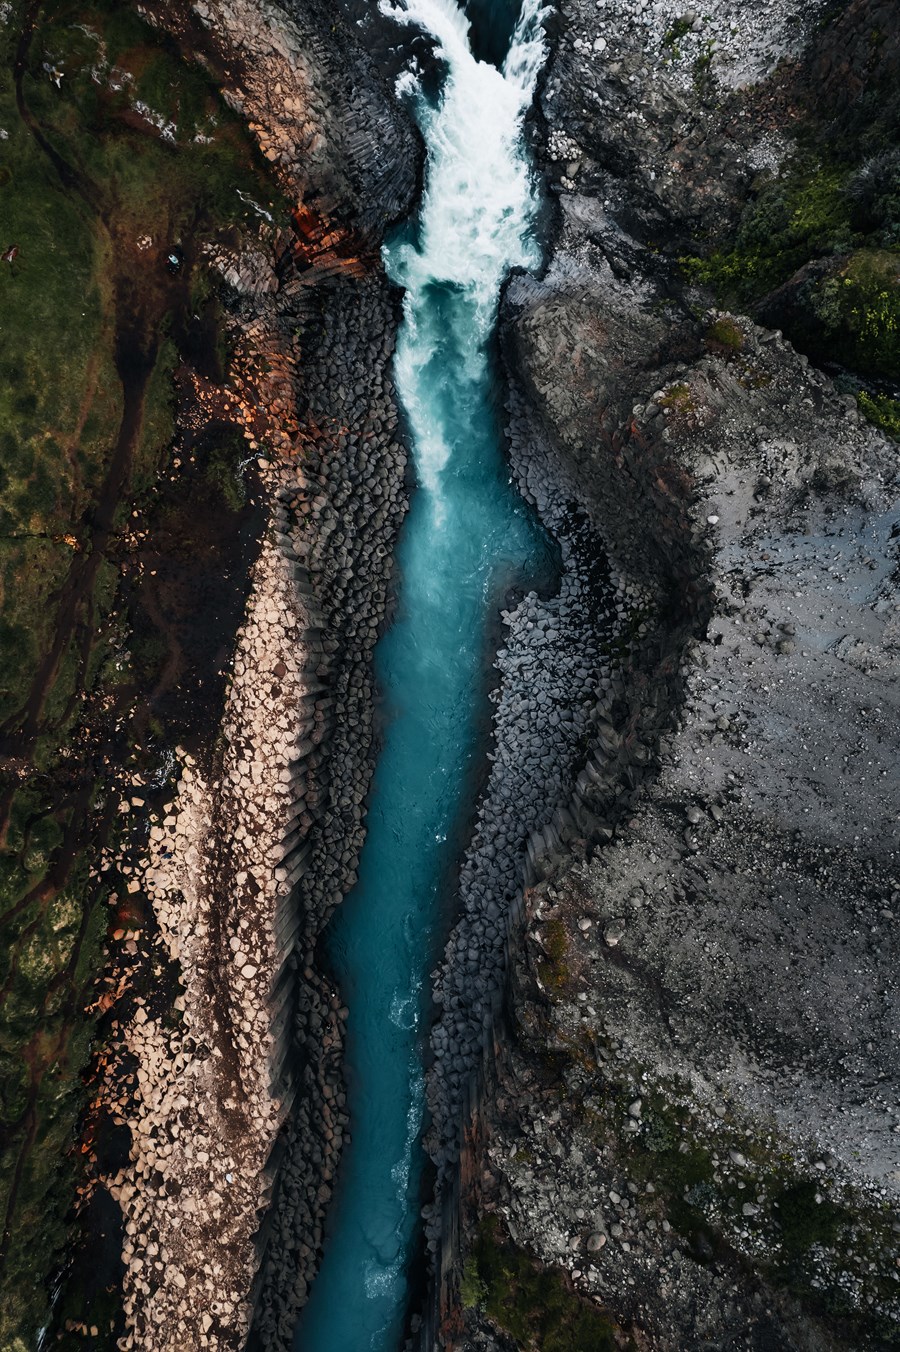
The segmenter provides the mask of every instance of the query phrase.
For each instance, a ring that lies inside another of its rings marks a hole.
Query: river
[[[387,271],[406,292],[395,361],[395,380],[408,421],[417,484],[398,546],[398,596],[395,620],[375,651],[384,740],[374,777],[358,883],[337,913],[326,938],[330,963],[348,1009],[346,1062],[352,1140],[343,1159],[326,1235],[324,1260],[296,1335],[296,1352],[397,1352],[409,1303],[409,1268],[418,1246],[424,1154],[420,1141],[424,1109],[423,1061],[429,1004],[429,975],[445,938],[446,894],[458,857],[460,828],[473,806],[468,800],[484,748],[488,629],[507,590],[547,573],[548,544],[512,485],[503,455],[491,354],[500,286],[512,266],[536,267],[540,256],[534,233],[538,189],[521,128],[544,56],[539,0],[524,0],[501,65],[474,56],[468,18],[452,0],[409,0],[382,8],[398,26],[398,41],[422,31],[433,36],[442,76],[438,90],[410,67],[399,80],[402,96],[411,100],[428,150],[425,182],[418,217],[388,240],[384,254]],[[490,5],[474,18],[495,61],[502,23],[490,23]]]

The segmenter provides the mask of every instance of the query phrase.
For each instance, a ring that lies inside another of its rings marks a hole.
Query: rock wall
[[[315,946],[328,917],[354,881],[373,757],[371,656],[387,608],[393,544],[406,504],[404,453],[389,369],[397,313],[376,253],[384,226],[406,208],[416,177],[419,144],[343,23],[313,6],[212,5],[155,7],[154,17],[217,69],[294,204],[293,235],[264,229],[261,247],[232,258],[223,248],[215,260],[229,289],[236,347],[235,404],[262,476],[268,512],[263,550],[236,651],[222,749],[212,747],[181,766],[178,791],[164,820],[154,824],[145,875],[160,931],[148,960],[178,963],[176,1011],[136,1009],[123,1030],[137,1090],[127,1101],[132,1138],[130,1165],[106,1183],[126,1215],[126,1331],[122,1347],[202,1347],[287,1347],[318,1260],[324,1214],[346,1124],[340,1065],[343,1010],[316,961]],[[110,1066],[111,1095],[122,1071]]]
[[[880,107],[868,110],[868,115],[889,114],[896,99],[897,78],[900,73],[900,36],[897,29],[895,12],[889,0],[854,0],[842,10],[832,15],[832,21],[817,40],[810,55],[810,83],[832,113],[866,115],[863,104],[872,102],[875,94]]]
[[[307,443],[302,484],[290,500],[303,564],[321,612],[324,643],[331,650],[323,695],[328,707],[329,732],[305,803],[303,868],[294,893],[300,916],[296,945],[298,992],[292,1030],[298,1089],[295,1108],[277,1158],[278,1184],[262,1233],[265,1252],[251,1346],[290,1347],[299,1313],[320,1258],[324,1218],[346,1122],[341,1072],[341,1013],[339,997],[319,971],[315,945],[333,909],[356,880],[356,865],[364,837],[364,802],[374,762],[371,662],[376,638],[387,611],[393,542],[407,503],[403,476],[407,457],[399,439],[389,368],[395,320],[393,303],[381,278],[347,286],[333,284],[317,297],[321,330],[303,368],[310,426],[319,429]]]
[[[736,43],[756,44],[773,6],[686,16],[668,6],[567,5],[541,99],[548,126],[549,173],[561,206],[547,277],[513,284],[506,310],[506,345],[528,435],[577,485],[576,497],[609,552],[614,574],[638,580],[647,603],[645,640],[621,666],[614,699],[597,711],[599,738],[578,783],[579,797],[604,778],[589,818],[570,808],[562,847],[535,859],[505,1023],[463,1137],[465,1188],[450,1220],[466,1253],[479,1215],[497,1214],[514,1241],[565,1271],[570,1289],[601,1301],[625,1336],[646,1347],[881,1348],[897,1336],[896,1282],[888,1261],[898,1221],[894,1052],[885,1021],[894,1005],[896,855],[892,846],[896,587],[891,539],[898,491],[896,451],[778,334],[699,306],[658,251],[720,213],[740,210],[742,176],[786,146],[766,125],[769,103],[787,106],[773,85],[687,100],[672,44],[701,55],[713,37],[712,65],[723,78]],[[441,1253],[439,1294],[424,1346],[499,1345],[477,1308],[453,1311],[462,1255]],[[722,124],[741,105],[745,125]],[[802,52],[802,24],[787,51]]]
[[[591,861],[562,868],[528,897],[527,940],[518,962],[509,1057],[488,1115],[493,1139],[474,1173],[519,1242],[568,1269],[576,1288],[592,1294],[651,1346],[699,1347],[727,1326],[741,1329],[739,1346],[876,1346],[879,1326],[898,1317],[888,1267],[873,1258],[866,1236],[895,1225],[895,1122],[880,1091],[862,1097],[852,1084],[891,1083],[895,1073],[882,1018],[892,999],[889,916],[896,864],[880,826],[859,817],[865,790],[828,777],[822,759],[866,745],[875,784],[889,782],[888,724],[859,725],[851,709],[883,704],[894,656],[883,562],[853,603],[877,538],[883,550],[894,514],[877,516],[881,475],[894,473],[891,457],[874,433],[860,430],[833,394],[813,424],[805,401],[828,391],[780,342],[768,350],[750,330],[745,350],[777,387],[779,415],[805,420],[777,445],[777,486],[753,498],[768,467],[740,421],[741,396],[722,371],[707,370],[723,401],[702,434],[668,426],[681,463],[714,461],[692,511],[721,541],[710,565],[716,583],[713,613],[682,650],[683,674],[669,656],[669,683],[643,678],[629,692],[638,708],[648,696],[663,716],[656,771]],[[813,1228],[816,1256],[793,1252],[798,1230],[781,1215],[810,1187],[839,1231]],[[845,649],[866,652],[868,695],[849,693],[838,640],[844,631],[857,635]],[[870,897],[876,938],[852,938],[859,896]],[[787,1269],[804,1302],[778,1294]],[[834,463],[837,443],[848,482],[819,468]],[[623,733],[620,711],[611,713],[611,748]],[[806,754],[814,763],[808,785],[796,769]],[[817,1312],[827,1290],[834,1314],[822,1322]],[[798,516],[787,526],[781,516],[786,495]],[[807,594],[819,566],[829,581]],[[862,811],[874,821],[880,808],[869,799]],[[872,989],[889,1004],[875,1009]],[[548,1053],[560,1059],[547,1075]]]
[[[146,6],[149,15],[215,64],[230,102],[246,117],[266,160],[272,165],[295,205],[309,207],[320,221],[352,233],[360,246],[377,249],[386,226],[404,215],[416,186],[420,155],[417,134],[358,41],[354,28],[333,8],[313,0],[206,0],[189,5],[182,0],[156,0]]]

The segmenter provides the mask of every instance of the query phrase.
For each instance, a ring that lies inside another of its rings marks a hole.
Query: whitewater
[[[411,1268],[419,1249],[423,1178],[424,1053],[428,1019],[428,976],[445,938],[446,896],[458,858],[460,829],[472,805],[466,798],[484,751],[480,734],[487,706],[488,629],[505,594],[548,568],[547,542],[509,481],[498,423],[491,345],[502,283],[512,267],[534,268],[541,257],[534,233],[538,190],[522,130],[544,57],[543,7],[525,0],[501,67],[475,58],[469,20],[453,0],[383,0],[380,10],[402,30],[430,35],[442,75],[438,94],[430,93],[413,65],[400,77],[399,94],[411,101],[428,153],[419,216],[390,239],[383,250],[386,270],[405,292],[395,360],[395,383],[407,419],[417,485],[398,545],[397,615],[375,654],[383,728],[356,887],[339,910],[326,938],[329,962],[349,1010],[346,1057],[351,1143],[346,1149],[328,1222],[323,1261],[294,1340],[297,1352],[397,1352],[410,1302]]]

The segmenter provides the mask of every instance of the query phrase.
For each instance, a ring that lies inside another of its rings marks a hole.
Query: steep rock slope
[[[516,416],[566,470],[617,571],[652,598],[648,635],[626,661],[623,684],[597,727],[590,760],[579,780],[564,844],[537,862],[544,879],[525,892],[524,946],[514,965],[506,1032],[487,1066],[489,1092],[463,1152],[471,1247],[461,1282],[465,1335],[474,1347],[539,1332],[523,1270],[511,1257],[511,1241],[563,1268],[572,1309],[590,1294],[611,1316],[599,1346],[836,1348],[888,1346],[897,1335],[898,1128],[896,1043],[897,777],[897,446],[861,420],[855,403],[777,334],[709,305],[710,295],[689,288],[677,257],[694,252],[699,235],[733,232],[762,169],[788,163],[810,63],[821,62],[829,31],[817,29],[807,7],[714,5],[695,12],[613,1],[600,6],[565,5],[541,101],[560,212],[546,277],[510,285],[503,340],[517,398]],[[856,4],[845,21],[868,32],[875,15]]]

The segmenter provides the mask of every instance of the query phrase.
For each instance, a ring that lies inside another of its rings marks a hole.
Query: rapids
[[[536,267],[540,257],[534,231],[538,189],[522,129],[544,56],[543,11],[536,0],[524,0],[501,65],[478,59],[472,51],[470,19],[452,0],[384,0],[382,10],[404,31],[423,31],[432,37],[443,78],[435,94],[412,66],[400,77],[400,94],[411,101],[428,150],[425,183],[418,216],[387,241],[384,256],[389,276],[406,290],[395,361],[396,385],[408,422],[417,485],[397,549],[398,593],[395,620],[375,651],[384,740],[374,777],[357,885],[337,913],[327,935],[328,960],[348,1008],[347,1057],[351,1142],[345,1151],[325,1239],[324,1259],[296,1335],[297,1352],[397,1352],[409,1303],[411,1262],[419,1247],[424,1153],[420,1142],[424,1110],[423,1057],[427,1035],[428,977],[445,938],[446,898],[459,852],[459,831],[473,805],[467,798],[484,752],[489,624],[508,590],[547,574],[551,566],[548,543],[510,481],[502,450],[491,348],[501,284],[512,267]],[[479,26],[495,49],[503,25],[488,25],[483,4]]]

